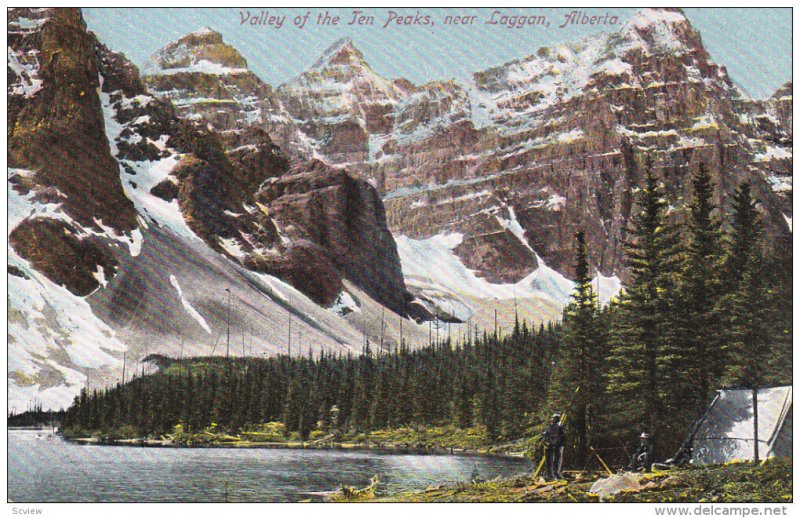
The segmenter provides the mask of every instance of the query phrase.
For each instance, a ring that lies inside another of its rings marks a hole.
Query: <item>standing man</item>
[[[555,480],[563,478],[561,471],[563,456],[563,450],[565,439],[565,433],[564,428],[560,422],[561,416],[558,412],[551,416],[551,421],[547,428],[542,434],[546,444],[546,454],[547,474],[549,480]]]

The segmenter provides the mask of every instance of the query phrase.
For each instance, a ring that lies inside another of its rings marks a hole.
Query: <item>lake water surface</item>
[[[530,462],[520,459],[480,456],[407,454],[360,451],[283,449],[166,448],[92,445],[86,446],[67,442],[43,430],[11,430],[8,435],[8,494],[10,501],[21,502],[221,502],[226,500],[233,502],[281,502],[320,499],[319,493],[334,490],[343,485],[368,486],[370,478],[377,475],[380,480],[378,493],[393,493],[404,490],[420,490],[432,485],[513,475],[531,469]]]

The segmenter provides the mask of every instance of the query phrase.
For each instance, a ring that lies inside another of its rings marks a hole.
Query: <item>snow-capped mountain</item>
[[[274,103],[272,89],[247,69],[247,62],[236,49],[223,42],[221,35],[207,28],[203,28],[172,43],[151,57],[143,68],[147,88],[162,98],[172,100],[179,114],[207,122],[218,131],[239,127],[260,119],[264,113],[269,113]]]
[[[711,60],[699,34],[679,9],[645,9],[632,16],[619,31],[540,49],[528,56],[474,74],[472,81],[443,80],[417,86],[405,80],[383,78],[370,67],[352,40],[338,40],[306,72],[275,89],[271,112],[257,122],[290,155],[316,158],[373,182],[383,197],[390,229],[398,240],[407,283],[414,293],[430,300],[445,285],[448,292],[471,291],[448,276],[424,282],[408,273],[415,260],[409,253],[437,243],[478,278],[496,287],[523,283],[520,292],[526,292],[532,273],[549,277],[548,286],[558,286],[571,275],[571,251],[574,232],[583,227],[589,235],[590,258],[600,285],[613,289],[626,274],[622,259],[622,245],[645,161],[649,155],[664,180],[675,217],[680,217],[690,189],[689,178],[702,161],[711,168],[721,200],[746,177],[756,184],[769,232],[777,236],[791,231],[791,84],[764,102],[744,99],[723,68]],[[537,294],[563,304],[563,292],[544,288]]]
[[[190,356],[209,354],[275,354],[288,351],[290,319],[292,354],[323,350],[360,352],[364,340],[392,345],[403,321],[404,339],[413,346],[428,342],[430,321],[447,320],[452,333],[512,324],[515,313],[540,320],[558,317],[571,291],[573,235],[585,229],[597,288],[604,302],[617,293],[626,275],[621,252],[646,158],[651,158],[665,185],[673,216],[680,219],[690,188],[689,178],[702,161],[711,168],[721,201],[745,178],[754,182],[767,230],[773,238],[790,236],[792,216],[792,83],[767,100],[743,98],[722,67],[711,60],[699,35],[680,10],[646,9],[633,16],[620,31],[558,45],[474,74],[471,81],[441,80],[421,85],[377,75],[352,40],[338,40],[307,71],[275,89],[249,71],[246,59],[210,28],[191,33],[155,53],[142,71],[89,34],[78,9],[15,9],[8,12],[9,208],[9,387],[11,403],[22,409],[34,398],[50,408],[66,404],[87,383],[94,387],[119,381],[125,362],[128,374],[148,367],[139,361],[149,353]]]

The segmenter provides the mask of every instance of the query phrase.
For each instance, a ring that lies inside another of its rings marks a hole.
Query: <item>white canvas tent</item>
[[[723,463],[735,460],[750,460],[754,458],[754,441],[752,391],[748,388],[734,390],[720,390],[697,428],[694,438],[692,463],[701,465]],[[760,459],[774,457],[792,456],[792,386],[764,388],[758,391],[758,449]]]

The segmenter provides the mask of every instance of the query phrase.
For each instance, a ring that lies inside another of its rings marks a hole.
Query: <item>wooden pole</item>
[[[229,358],[230,350],[230,330],[231,308],[231,293],[229,288],[224,289],[228,292],[227,316],[226,329],[226,358]]]
[[[451,326],[451,322],[454,318],[454,309],[452,303],[450,305],[451,312],[450,313],[450,318],[448,322],[448,343],[450,347],[452,347]]]
[[[364,342],[362,352],[362,354],[366,354],[368,346],[367,324],[367,320],[366,311],[364,311],[363,314],[363,332]]]
[[[381,331],[380,338],[379,355],[383,352],[384,346],[385,323],[385,308],[382,307],[381,318]]]
[[[514,296],[513,301],[514,307],[514,311],[515,327],[518,322],[518,310],[516,294],[516,288],[514,285]]]
[[[291,341],[292,315],[291,308],[292,300],[290,295],[290,298],[288,312],[288,319],[289,317],[288,326],[288,332],[287,353],[290,358],[291,356]]]
[[[211,356],[215,355],[214,354],[219,341],[221,339],[222,333],[220,333],[215,341],[214,345],[211,352]]]
[[[760,459],[759,456],[759,445],[758,422],[758,389],[756,384],[752,389],[753,411],[753,419],[754,427],[753,431],[754,441],[754,464],[758,464]]]
[[[403,339],[404,341],[403,332],[403,319],[401,316],[400,321],[400,342],[396,347],[396,354],[398,351],[398,349],[403,347]]]

